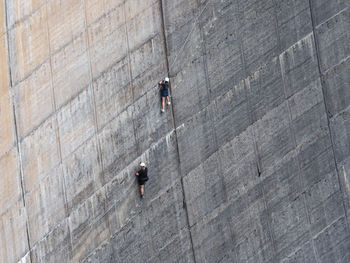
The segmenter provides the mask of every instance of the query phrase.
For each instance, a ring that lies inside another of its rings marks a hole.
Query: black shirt
[[[147,167],[143,170],[144,169],[140,169],[138,172],[139,174],[138,178],[139,176],[139,180],[143,181],[147,181],[148,179],[147,171]]]

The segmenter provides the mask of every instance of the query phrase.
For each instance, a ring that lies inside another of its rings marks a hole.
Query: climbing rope
[[[184,48],[189,40],[191,35],[192,34],[194,30],[196,25],[197,25],[199,19],[202,15],[204,11],[207,7],[211,0],[208,0],[204,7],[202,9],[198,16],[196,18],[192,27],[192,28],[188,34],[183,44],[178,52],[177,52],[173,62],[170,65],[167,72],[165,77],[167,77],[168,77],[172,67],[173,67],[179,55],[183,52]],[[164,77],[163,75],[163,78],[160,79],[163,79]]]
[[[206,4],[205,5],[202,10],[196,18],[191,30],[187,36],[184,43],[176,55],[174,60],[171,65],[170,64],[167,74],[167,76],[170,72],[170,70],[174,65],[178,57],[182,52],[189,39],[189,38],[193,32],[197,24],[199,19],[203,13],[204,11],[207,7],[210,1],[211,0],[208,0]]]

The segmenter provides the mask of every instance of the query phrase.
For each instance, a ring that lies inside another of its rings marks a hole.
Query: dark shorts
[[[146,180],[138,179],[139,186],[140,185],[145,185]]]
[[[168,95],[168,91],[162,91],[161,94],[162,97],[167,97]]]

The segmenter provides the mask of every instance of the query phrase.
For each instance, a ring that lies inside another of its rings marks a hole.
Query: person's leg
[[[161,101],[162,106],[161,104],[162,107],[163,112],[165,108],[165,97],[162,97],[161,99],[162,103]]]
[[[169,96],[166,97],[167,103],[169,105],[170,105],[170,101]]]
[[[140,185],[140,193],[142,197],[144,194],[144,185]]]

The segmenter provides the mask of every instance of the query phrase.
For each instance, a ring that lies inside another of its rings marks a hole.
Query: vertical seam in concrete
[[[59,130],[59,126],[57,112],[57,105],[55,95],[55,90],[53,80],[53,75],[52,56],[52,52],[50,40],[51,36],[50,35],[50,31],[48,19],[48,10],[49,0],[46,0],[46,13],[47,17],[46,21],[47,29],[48,44],[49,52],[49,59],[50,73],[51,95],[52,93],[53,112],[54,120],[56,125],[55,130],[56,135],[56,139],[58,146],[58,151],[60,163],[60,167],[63,184],[62,187],[64,197],[64,202],[65,216],[68,217],[69,209],[68,211],[68,206],[66,184],[64,173],[63,165],[62,152],[60,136]],[[70,230],[70,226],[67,219],[67,228],[69,229],[69,233],[71,232]],[[73,247],[71,237],[70,239],[70,243],[71,247]]]
[[[210,90],[210,82],[207,62],[205,58],[206,54],[207,51],[204,43],[205,41],[205,37],[202,29],[200,17],[199,16],[197,20],[201,39],[201,43],[200,43],[202,55],[203,63],[205,78],[205,84],[208,96],[208,108],[210,111],[210,105],[212,101],[212,98]],[[214,142],[216,150],[216,153],[219,149],[217,135],[216,131],[217,130],[213,129],[214,138]],[[214,128],[214,119],[213,112],[210,112],[210,119],[213,124],[212,128],[213,126]],[[207,3],[200,14],[201,17],[202,14],[209,4],[210,0],[207,0]],[[196,0],[198,8],[199,11],[200,9],[200,4],[199,0]],[[217,107],[217,100],[214,100],[213,103],[214,106]],[[221,177],[223,177],[223,175],[221,171],[220,172]],[[202,83],[198,84],[202,86]]]
[[[296,159],[296,160],[298,168],[298,179],[300,187],[301,192],[300,193],[302,199],[308,222],[309,226],[309,228],[307,231],[309,235],[309,242],[312,242],[311,227],[311,219],[310,214],[308,209],[305,195],[306,189],[304,189],[303,181],[301,177],[302,170],[300,164],[299,159],[297,154]],[[281,56],[279,56],[279,64],[281,72],[283,85],[283,91],[285,100],[287,104],[288,109],[289,125],[290,130],[292,134],[292,138],[296,153],[297,153],[297,143],[295,134],[295,130],[292,121],[292,115],[288,97],[287,98],[287,93],[285,84],[285,80],[282,67],[281,60]],[[313,252],[314,252],[317,263],[319,262],[315,248],[313,244],[312,243]]]
[[[104,169],[104,167],[102,159],[102,153],[99,139],[98,138],[98,133],[99,129],[98,124],[98,120],[96,104],[96,100],[94,88],[94,83],[92,67],[90,49],[89,33],[88,29],[87,12],[87,4],[86,0],[83,0],[84,10],[84,25],[85,29],[86,47],[87,57],[88,55],[89,73],[90,83],[87,88],[87,89],[91,88],[92,104],[93,102],[93,113],[95,129],[95,133],[93,137],[96,139],[95,143],[97,143],[97,149],[99,158],[101,161],[99,162],[100,168],[103,175]],[[109,226],[109,222],[107,219],[107,223],[109,234],[110,235],[111,235],[111,231]],[[106,199],[103,203],[104,207],[105,210],[106,207]],[[94,172],[94,181],[96,181],[95,174]],[[99,182],[104,185],[104,179],[103,182]],[[93,202],[91,202],[91,205],[94,206]],[[93,189],[97,192],[98,190]],[[73,249],[73,243],[71,246],[72,246]],[[94,212],[94,208],[93,206],[93,210]]]
[[[26,234],[27,238],[28,250],[31,261],[32,263],[31,252],[30,238],[29,227],[29,220],[26,206],[25,197],[24,177],[21,150],[21,142],[19,141],[18,134],[18,128],[16,118],[16,114],[15,105],[13,104],[12,103],[13,113],[14,127],[16,139],[16,145],[19,161],[20,175],[21,189],[23,206],[25,210],[26,224]]]
[[[275,28],[277,35],[278,54],[280,54],[282,50],[280,49],[282,49],[281,44],[281,39],[278,20],[277,13],[277,4],[276,0],[273,0],[274,6],[274,10],[275,24]]]
[[[7,0],[4,1],[5,15],[5,20],[6,40],[8,60],[8,66],[9,86],[8,91],[9,89],[9,97],[12,108],[13,121],[15,136],[16,146],[18,157],[18,163],[20,179],[21,196],[24,210],[25,211],[26,229],[26,241],[28,246],[28,250],[30,262],[32,262],[31,247],[30,241],[29,224],[28,216],[25,199],[25,189],[24,182],[23,165],[21,151],[21,143],[19,139],[17,122],[16,117],[15,99],[14,96],[13,91],[12,72],[11,65],[10,44],[9,35],[8,18],[8,14],[9,10],[8,9]]]
[[[279,64],[279,67],[281,71],[282,80],[283,84],[283,93],[285,101],[287,105],[288,111],[289,124],[289,128],[291,133],[294,146],[296,152],[297,147],[297,143],[295,133],[294,127],[293,125],[292,114],[289,101],[287,94],[285,83],[285,80],[282,67],[281,57],[280,55],[278,60]],[[298,179],[301,189],[301,193],[299,194],[303,194],[306,190],[305,188],[304,190],[303,182],[301,176],[301,167],[299,161],[298,156],[296,156],[296,160],[298,168]],[[308,209],[307,208],[305,195],[303,195],[303,200],[304,208],[306,212],[308,220],[308,222],[311,227],[311,220]],[[309,229],[309,233],[310,235],[310,231]]]
[[[327,120],[327,124],[329,133],[329,135],[331,142],[331,146],[333,154],[333,158],[337,175],[340,192],[343,193],[343,192],[340,180],[339,172],[335,155],[334,144],[332,133],[330,126],[330,121],[328,113],[328,109],[325,94],[326,96],[326,91],[324,85],[324,81],[322,72],[320,64],[321,59],[320,58],[319,47],[318,42],[316,36],[316,28],[314,15],[313,10],[313,6],[311,0],[309,0],[309,4],[310,12],[312,27],[312,34],[314,39],[315,49],[316,53],[317,63],[321,85],[323,101],[325,108],[325,112]],[[346,218],[346,223],[349,229],[349,222],[345,206],[343,194],[342,195],[342,200],[345,218]],[[318,261],[319,263],[320,257],[315,247],[314,241],[312,238],[312,245],[315,255],[317,263]]]
[[[205,74],[205,83],[207,91],[208,97],[208,106],[213,102],[214,107],[217,109],[217,100],[212,101],[213,99],[211,95],[211,89],[210,91],[211,84],[209,76],[208,64],[206,59],[207,49],[205,45],[206,41],[206,39],[203,30],[203,25],[201,25],[201,21],[199,17],[198,20],[198,24],[200,33],[201,41],[200,45],[201,45],[203,57],[204,70]],[[223,166],[221,158],[217,157],[218,163],[218,171],[223,184],[224,198],[225,202],[227,202],[227,188],[225,182],[224,174],[222,168]],[[219,155],[219,144],[218,142],[216,129],[213,128],[216,152],[212,154],[218,153],[216,154]],[[213,126],[214,128],[215,118],[212,112],[210,115]],[[200,14],[201,16],[204,11],[209,5],[210,0],[206,0],[208,1]],[[230,230],[232,242],[234,242],[233,237],[233,235],[231,227],[228,229]],[[199,0],[196,0],[199,11],[200,9],[200,4],[201,4]],[[201,85],[203,84],[198,84]]]
[[[205,44],[206,39],[203,30],[203,26],[199,17],[195,21],[197,21],[200,35],[201,39],[201,43],[200,43],[202,55],[205,78],[205,84],[207,92],[208,100],[208,108],[210,111],[210,104],[213,103],[213,107],[217,108],[217,100],[212,98],[210,89],[211,85],[209,75],[208,64],[206,58],[207,50]],[[224,174],[222,168],[222,162],[221,158],[217,158],[218,162],[218,172],[223,184],[224,198],[225,202],[227,202],[227,190],[225,182]],[[217,133],[215,127],[213,128],[214,140],[216,151],[212,154],[213,156],[216,152],[219,156],[219,146]],[[201,16],[209,4],[211,0],[207,0],[205,7],[201,9],[201,4],[199,0],[196,0],[198,10],[202,10],[200,16]],[[209,115],[212,123],[214,127],[215,119],[212,110]],[[233,236],[232,227],[229,228],[230,234],[230,238],[234,244]],[[234,247],[232,250],[236,257],[237,257]],[[202,85],[202,81],[201,83],[197,85]]]
[[[211,103],[212,99],[210,89],[210,81],[209,77],[208,68],[207,62],[205,58],[206,54],[207,51],[204,43],[205,37],[201,26],[200,19],[199,17],[198,20],[198,25],[200,33],[201,41],[200,45],[201,45],[202,52],[203,56],[202,55],[204,68],[205,76],[205,83],[207,91],[209,101],[209,105]],[[198,8],[200,8],[200,5],[199,0],[196,0]],[[208,4],[209,2],[211,0],[208,0]],[[216,144],[217,146],[217,141]]]
[[[50,75],[51,92],[52,96],[52,103],[53,111],[55,112],[56,128],[56,134],[58,142],[59,151],[58,151],[60,160],[62,163],[62,158],[61,145],[59,136],[59,132],[57,116],[56,112],[57,110],[55,95],[55,93],[53,81],[53,77],[52,60],[52,53],[50,41],[50,36],[48,19],[46,21],[47,31],[48,43],[49,55]],[[46,12],[48,18],[48,1],[48,0],[46,0]]]
[[[158,5],[161,16],[161,26],[163,41],[163,46],[165,54],[165,59],[167,74],[169,74],[169,64],[167,54],[167,45],[165,41],[165,36],[164,23],[163,19],[164,19],[163,13],[162,2],[160,1],[159,0]],[[174,189],[173,192],[173,196],[175,200],[176,203],[174,205],[176,213],[176,221],[178,229],[180,240],[183,238],[180,220],[181,222],[181,220],[179,216],[181,207],[178,203],[178,194],[176,193],[176,189]],[[175,136],[174,136],[176,143],[176,147],[177,147],[177,138],[175,128],[174,131]],[[173,175],[171,172],[171,177],[172,181],[177,181],[175,180]],[[174,119],[172,119],[172,122],[174,128],[175,126]],[[182,191],[183,201],[185,201],[183,193],[183,189],[181,188]],[[181,241],[181,248],[184,253],[183,246],[182,248],[183,243]],[[180,167],[178,164],[178,168],[180,171]],[[178,154],[178,149],[176,148],[176,150]],[[173,112],[173,108],[171,108],[172,112]],[[176,187],[176,185],[175,185],[171,187]],[[180,182],[181,186],[182,182]],[[160,34],[159,31],[158,34]],[[158,86],[159,85],[155,86],[158,87]],[[171,89],[171,87],[168,88]],[[172,107],[173,105],[170,106]]]
[[[243,83],[245,87],[246,93],[247,106],[247,110],[249,117],[250,125],[252,134],[254,153],[256,161],[258,177],[259,177],[259,182],[258,184],[262,184],[261,172],[262,173],[261,163],[258,150],[255,134],[255,129],[254,124],[253,113],[251,110],[251,106],[250,93],[251,95],[250,77],[247,73],[247,69],[242,39],[243,38],[239,37],[240,48],[241,56],[241,60],[243,68],[245,78]],[[277,250],[276,245],[275,238],[271,229],[271,225],[267,219],[267,233],[271,239],[272,245],[274,249],[273,253],[274,253],[273,261],[276,261],[276,256]],[[261,189],[263,197],[264,208],[266,209],[267,216],[269,220],[269,211],[266,200],[264,190],[262,185],[261,185]],[[261,80],[259,75],[259,86]],[[238,31],[236,35],[241,35]],[[239,10],[239,3],[237,3]],[[259,71],[260,69],[256,70]]]
[[[210,90],[210,82],[207,62],[205,58],[206,52],[207,51],[204,43],[205,39],[200,20],[200,17],[199,18],[198,16],[197,23],[198,23],[199,31],[201,39],[201,43],[200,43],[203,62],[202,61],[204,69],[205,79],[203,84],[205,84],[208,96],[208,105],[207,109],[210,110],[210,105],[212,101],[212,98]],[[215,129],[213,129],[214,138],[214,142],[216,150],[217,153],[219,149],[218,145],[217,134]],[[212,113],[211,111],[209,115],[210,119],[213,124],[212,128],[213,126],[214,128],[214,117]],[[204,11],[205,8],[206,10],[208,3],[209,5],[210,0],[207,0],[207,4],[203,9],[201,14],[200,12],[200,16]],[[199,0],[196,0],[198,10],[200,10],[200,4]],[[217,100],[213,100],[213,106],[216,107],[217,105]],[[221,171],[220,173],[221,177],[223,176]],[[201,81],[198,85],[202,85]]]
[[[95,137],[97,145],[98,154],[101,161],[100,163],[102,171],[104,171],[100,142],[98,139],[98,131],[99,131],[97,115],[96,100],[93,83],[93,77],[91,60],[90,47],[90,43],[89,39],[88,30],[87,13],[86,0],[84,0],[84,20],[86,43],[87,45],[86,50],[88,57],[89,69],[90,85],[88,85],[88,87],[90,86],[92,95],[93,109],[94,120],[95,128]]]
[[[128,63],[128,67],[130,82],[131,89],[132,95],[132,103],[131,108],[133,109],[132,114],[132,120],[134,137],[136,145],[136,147],[138,155],[141,154],[141,150],[140,147],[138,139],[137,141],[137,136],[136,132],[134,115],[135,109],[135,101],[134,88],[132,71],[131,66],[130,48],[129,41],[129,37],[127,24],[126,11],[125,4],[126,6],[126,0],[123,4],[123,5],[124,25],[126,38],[127,52]]]
[[[271,239],[272,245],[274,249],[273,254],[274,252],[274,256],[272,259],[274,263],[278,259],[276,258],[277,254],[277,249],[276,244],[275,237],[272,230],[269,218],[269,208],[268,208],[264,190],[263,185],[263,181],[261,175],[262,171],[261,167],[259,154],[256,139],[255,132],[255,128],[253,122],[253,118],[250,105],[251,105],[250,96],[251,93],[250,82],[248,78],[247,82],[250,84],[246,85],[246,81],[245,82],[246,89],[247,103],[248,111],[251,124],[252,134],[254,152],[257,164],[257,170],[259,179],[258,179],[262,193],[263,199],[264,207],[266,210],[267,215],[268,219],[266,222],[267,224],[267,230],[268,234]],[[259,75],[259,87],[261,84],[261,79]],[[243,70],[246,71],[246,69]]]
[[[48,43],[49,55],[50,77],[51,92],[52,98],[52,104],[54,115],[53,113],[55,123],[56,125],[55,129],[57,145],[58,145],[58,152],[60,164],[60,168],[63,182],[63,187],[64,201],[64,205],[66,216],[68,215],[68,206],[66,190],[66,186],[63,168],[62,164],[63,164],[62,156],[61,143],[59,132],[59,127],[57,115],[57,108],[55,94],[53,79],[52,58],[52,52],[50,40],[50,36],[48,18],[48,0],[46,0],[45,4],[47,19],[46,18],[47,33]]]
[[[330,122],[326,100],[326,90],[324,84],[324,76],[322,72],[320,63],[321,59],[320,58],[319,45],[318,41],[316,37],[316,28],[312,2],[313,1],[309,0],[310,13],[311,17],[312,27],[312,32],[316,51],[316,55],[318,68],[321,84],[322,91],[322,95],[325,108],[325,112],[327,119],[327,123],[331,142],[331,146],[333,154],[333,160],[334,162],[337,175],[340,192],[342,193],[342,200],[344,212],[344,214],[346,218],[346,223],[349,229],[349,221],[346,208],[344,201],[342,186],[340,179],[339,171],[336,158],[334,146],[334,142],[330,125]]]
[[[257,169],[259,175],[259,177],[262,172],[259,154],[258,153],[257,145],[255,137],[253,122],[254,124],[253,115],[253,114],[250,107],[251,103],[249,93],[251,93],[250,86],[250,79],[249,81],[250,76],[247,75],[247,68],[245,58],[243,45],[242,38],[238,36],[239,40],[240,52],[241,62],[243,67],[244,77],[244,85],[246,89],[247,109],[247,111],[249,115],[250,124],[252,128],[253,142],[254,151],[256,159]],[[240,9],[239,6],[239,2],[237,2],[238,9]],[[238,33],[236,34],[240,36],[240,32],[236,32]],[[242,25],[239,23],[240,27]]]
[[[251,110],[251,106],[250,95],[251,94],[250,79],[249,81],[250,76],[248,76],[246,63],[243,46],[242,39],[240,36],[239,38],[241,54],[241,59],[245,78],[244,83],[246,90],[247,108],[251,125],[250,124],[252,131],[254,153],[255,155],[257,165],[257,169],[259,180],[258,184],[260,184],[261,191],[262,191],[264,207],[266,210],[267,215],[268,219],[269,219],[269,211],[262,183],[263,183],[261,176],[262,171],[259,154],[255,135],[255,129],[254,125],[253,114]],[[267,220],[267,233],[271,240],[274,250],[273,252],[274,256],[272,259],[274,263],[276,261],[277,251],[276,243],[274,235],[269,220]],[[259,85],[261,85],[261,80],[259,74]],[[259,67],[257,71],[261,71]],[[239,5],[238,8],[239,10]]]
[[[186,197],[184,189],[184,185],[182,173],[181,168],[180,154],[179,149],[177,132],[174,112],[174,105],[172,102],[171,106],[171,110],[172,124],[174,130],[176,147],[177,156],[178,168],[180,176],[180,180],[181,188],[183,196],[183,200],[186,205]],[[165,13],[163,5],[163,0],[159,0],[160,13],[161,17],[161,23],[163,38],[166,65],[167,69],[167,73],[170,74],[169,69],[168,53],[167,46],[167,42],[165,24]],[[197,262],[195,253],[194,246],[193,238],[191,228],[189,222],[189,215],[187,207],[187,205],[184,206],[184,207],[186,215],[186,220],[187,226],[190,236],[190,240],[192,253],[194,262]],[[170,90],[171,92],[171,88],[170,86]]]

